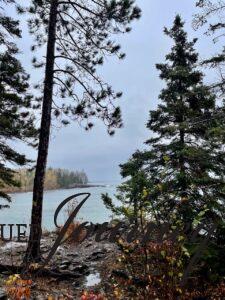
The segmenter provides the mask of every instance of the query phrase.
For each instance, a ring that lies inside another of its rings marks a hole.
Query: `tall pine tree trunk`
[[[40,243],[42,232],[42,215],[43,199],[44,181],[47,161],[51,124],[51,114],[52,106],[53,86],[54,66],[55,54],[55,48],[57,16],[58,0],[52,0],[51,3],[49,23],[48,39],[47,50],[46,65],[44,87],[41,124],[39,142],[38,154],[35,177],[34,181],[32,210],[30,235],[26,254],[24,258],[24,263],[36,262],[40,261],[41,257],[40,252]]]

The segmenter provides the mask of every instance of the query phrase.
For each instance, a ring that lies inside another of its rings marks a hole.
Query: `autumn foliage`
[[[93,291],[87,292],[89,291],[83,291],[81,296],[80,300],[104,300],[108,299],[103,296],[104,295],[94,293]]]
[[[184,251],[180,245],[167,241],[161,243],[151,242],[144,246],[138,243],[128,244],[119,239],[119,246],[121,250],[121,254],[113,266],[114,270],[111,277],[111,288],[107,290],[107,299],[114,299],[118,300],[129,299],[136,299],[140,300],[151,299],[164,299],[171,300],[178,299],[182,300],[199,299],[207,299],[211,300],[218,299],[225,299],[225,284],[222,282],[213,285],[202,278],[198,277],[195,275],[189,279],[188,284],[184,286],[180,285],[185,267],[184,264]]]
[[[5,281],[6,291],[10,299],[15,300],[19,300],[24,299],[29,300],[31,295],[31,290],[32,280],[25,280],[21,278],[19,274],[14,274],[16,275],[12,275]]]

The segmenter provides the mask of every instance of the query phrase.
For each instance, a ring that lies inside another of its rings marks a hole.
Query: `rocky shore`
[[[114,261],[118,250],[116,245],[108,242],[107,241],[97,242],[93,238],[89,238],[79,245],[71,244],[63,244],[58,249],[48,266],[48,270],[53,273],[55,272],[68,273],[72,274],[71,279],[68,275],[64,280],[63,276],[59,279],[53,277],[51,278],[37,278],[33,284],[32,293],[32,299],[48,299],[49,295],[53,297],[52,299],[80,299],[80,293],[85,289],[94,289],[100,292],[102,283],[107,282],[107,278],[111,275],[105,272],[107,265]],[[0,265],[20,266],[27,244],[14,242],[9,242],[1,245],[0,248]],[[44,236],[41,242],[41,250],[45,258],[54,243],[57,235],[54,233],[49,233]],[[11,272],[5,271],[1,275],[1,287],[3,287],[4,280]]]

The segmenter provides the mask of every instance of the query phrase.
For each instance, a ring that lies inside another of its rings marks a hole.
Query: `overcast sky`
[[[120,41],[122,48],[126,53],[126,59],[119,62],[114,59],[108,59],[107,63],[102,67],[101,72],[104,79],[113,86],[116,91],[123,91],[123,97],[121,101],[121,106],[123,114],[124,128],[117,130],[115,136],[109,137],[102,123],[97,122],[95,127],[91,131],[87,132],[74,123],[67,127],[59,130],[54,129],[51,137],[48,161],[48,165],[55,168],[67,168],[73,170],[79,170],[84,169],[88,174],[90,181],[115,181],[120,179],[119,169],[118,165],[127,161],[127,160],[136,149],[143,148],[143,143],[151,134],[146,128],[146,123],[148,119],[149,110],[156,108],[158,102],[157,97],[162,87],[162,83],[155,68],[155,64],[163,62],[165,56],[170,49],[171,41],[163,33],[164,26],[171,26],[176,14],[180,14],[186,22],[186,30],[188,31],[190,38],[197,36],[199,39],[197,46],[201,58],[207,57],[216,52],[210,38],[203,36],[200,31],[194,32],[192,28],[192,15],[197,12],[194,0],[138,0],[137,3],[142,9],[142,18],[133,24],[133,28],[132,32],[121,37]],[[18,42],[21,52],[20,56],[25,69],[31,73],[34,81],[39,78],[35,75],[36,70],[32,69],[31,64],[30,47],[32,39],[27,33],[24,22],[22,24],[24,39]],[[29,157],[36,158],[36,153],[31,150],[26,150]]]

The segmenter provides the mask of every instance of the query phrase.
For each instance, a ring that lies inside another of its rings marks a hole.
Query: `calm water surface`
[[[56,209],[61,202],[68,197],[75,194],[88,192],[92,194],[81,209],[78,215],[78,219],[83,221],[87,221],[95,223],[102,223],[110,220],[111,212],[106,209],[101,199],[101,193],[107,193],[111,196],[115,195],[116,189],[116,185],[109,185],[104,187],[96,187],[77,189],[70,189],[50,191],[46,191],[44,195],[43,222],[43,228],[49,230],[55,229],[54,222],[54,214]],[[30,219],[32,199],[32,192],[26,193],[20,193],[12,195],[12,201],[10,209],[0,210],[0,224],[30,224]],[[58,223],[64,224],[67,218],[66,209],[60,213],[58,219]],[[83,198],[77,198],[80,200]]]

